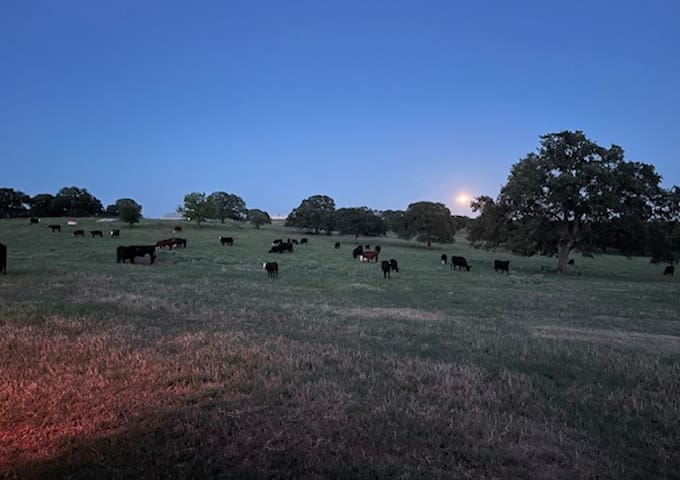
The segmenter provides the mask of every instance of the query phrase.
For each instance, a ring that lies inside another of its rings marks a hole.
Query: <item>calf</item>
[[[464,257],[458,256],[451,256],[451,268],[455,270],[457,266],[461,271],[464,267],[469,273],[471,267],[469,265]]]
[[[60,225],[52,224],[53,225],[48,225],[48,228],[50,228],[52,232],[59,231],[57,232],[61,232],[61,227]]]
[[[71,234],[75,237],[84,237],[85,233],[84,230],[80,229],[78,230],[76,230]]]
[[[392,270],[398,273],[399,271],[398,263],[397,260],[392,258],[389,261],[391,269]]]
[[[41,219],[37,218],[32,217],[31,219],[30,217],[30,223],[31,225],[36,224],[37,224],[41,221],[39,220]]]
[[[267,262],[262,264],[264,269],[267,271],[269,277],[277,278],[278,276],[278,266],[277,262]]]
[[[361,262],[369,262],[374,259],[376,263],[378,262],[379,252],[375,251],[369,251],[365,250],[359,257]]]
[[[120,235],[120,229],[112,229],[110,232],[110,236],[113,238],[118,238]]]
[[[338,242],[336,242],[334,247],[335,249],[339,249],[340,247],[340,243]]]
[[[182,231],[182,227],[180,226],[174,226],[172,232],[173,230],[173,233],[181,232]]]
[[[100,230],[94,230],[90,231],[92,237],[99,236],[97,237],[103,238],[103,232]]]
[[[234,246],[233,245],[234,241],[233,237],[224,237],[220,236],[219,239],[222,245]]]
[[[509,261],[494,260],[494,268],[496,272],[503,272],[503,271],[509,274]]]
[[[308,243],[308,239],[305,237],[304,237],[300,239],[300,244],[306,244]]]
[[[116,251],[117,257],[117,263],[124,262],[129,259],[130,263],[134,263],[135,257],[142,257],[146,255],[150,255],[150,264],[153,264],[155,260],[155,246],[151,245],[147,246],[119,246]]]
[[[442,265],[446,265],[448,260],[448,259],[446,254],[442,254],[441,257],[441,261]]]
[[[7,261],[7,248],[5,244],[0,243],[0,272],[4,274],[6,274]]]
[[[391,266],[389,261],[382,261],[381,264],[381,269],[385,278],[391,278],[390,275]]]
[[[363,247],[360,245],[353,250],[352,254],[355,259],[363,253]]]
[[[663,274],[665,277],[665,275],[669,275],[674,276],[674,267],[673,265],[669,265],[665,267]]]

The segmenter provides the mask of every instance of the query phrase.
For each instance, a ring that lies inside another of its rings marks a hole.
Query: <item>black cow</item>
[[[457,266],[462,271],[464,267],[469,273],[471,267],[469,265],[464,257],[460,256],[451,256],[451,268],[455,270]]]
[[[665,275],[669,275],[674,276],[674,267],[673,265],[669,265],[665,267],[663,274],[665,277]]]
[[[381,251],[381,247],[378,245],[377,244],[374,248],[375,251],[379,252]]]
[[[112,229],[110,232],[110,236],[113,238],[118,238],[120,235],[120,229]]]
[[[279,238],[280,239],[276,239],[272,242],[272,246],[279,244],[283,242],[283,240]]]
[[[5,244],[0,243],[0,271],[4,274],[6,274],[7,261],[7,248]]]
[[[390,262],[385,260],[381,262],[381,269],[385,278],[392,278],[390,277],[390,273],[391,267]]]
[[[76,230],[71,234],[75,237],[84,237],[85,233],[84,230],[80,229],[78,230]]]
[[[441,261],[442,265],[446,265],[448,260],[448,258],[446,254],[442,254],[441,257]]]
[[[61,227],[60,225],[52,224],[47,227],[50,228],[52,232],[59,231],[57,232],[61,232]]]
[[[267,263],[263,263],[263,267],[267,272],[269,277],[272,277],[277,278],[278,276],[278,266],[277,262],[265,262]]]
[[[100,230],[94,230],[90,231],[92,237],[99,236],[97,237],[103,238],[103,232]]]
[[[179,232],[182,231],[182,226],[174,226],[173,229],[173,233]]]
[[[150,263],[153,264],[155,260],[155,245],[150,245],[146,246],[119,246],[116,251],[117,255],[117,263],[124,262],[129,259],[130,263],[134,263],[134,257],[142,257],[146,255],[150,255]]]
[[[391,269],[392,270],[398,273],[399,271],[398,263],[397,260],[392,258],[389,261]]]
[[[308,243],[308,239],[305,237],[304,237],[300,239],[300,244],[306,244]]]
[[[370,244],[367,244],[363,247],[367,250],[370,250],[371,247]]]
[[[569,265],[574,266],[575,264],[575,259],[569,259],[567,263],[567,265]]]
[[[338,242],[336,242],[334,247],[335,249],[339,249],[340,247],[340,243]]]
[[[502,272],[504,271],[509,274],[509,261],[494,260],[494,268],[496,272]]]
[[[41,221],[39,220],[41,219],[37,218],[32,217],[31,219],[30,217],[30,223],[31,225],[36,224],[37,224]]]
[[[296,245],[300,244],[298,243],[300,242],[296,239],[294,239],[291,241],[289,242],[292,243]]]
[[[283,242],[276,244],[271,247],[268,253],[274,253],[293,252],[293,244],[288,242]]]
[[[352,254],[355,259],[359,256],[363,254],[363,247],[360,245],[353,250]]]
[[[226,245],[233,246],[234,241],[233,237],[224,237],[220,236],[219,239],[222,245]]]

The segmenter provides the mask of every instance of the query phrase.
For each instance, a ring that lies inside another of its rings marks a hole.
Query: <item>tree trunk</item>
[[[558,272],[563,273],[566,269],[570,251],[571,250],[572,242],[570,241],[563,241],[558,244],[558,264],[557,268]]]

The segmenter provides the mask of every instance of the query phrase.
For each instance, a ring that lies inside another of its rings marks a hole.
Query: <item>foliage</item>
[[[227,219],[242,221],[246,219],[247,214],[246,203],[240,196],[230,193],[219,191],[209,195],[208,199],[214,204],[215,210],[214,217],[220,219],[222,224],[226,218]]]
[[[27,216],[28,212],[27,204],[30,202],[30,197],[26,194],[20,191],[9,188],[0,188],[0,218],[11,218]]]
[[[101,202],[87,191],[87,189],[83,189],[76,187],[63,187],[57,194],[54,200],[55,210],[60,216],[83,217],[100,215],[103,211],[103,207]]]
[[[272,222],[271,218],[267,212],[259,209],[251,209],[247,211],[246,220],[251,222],[258,229],[265,224],[271,224]]]
[[[211,199],[207,197],[205,193],[193,192],[184,196],[184,205],[177,208],[177,211],[181,214],[189,221],[196,221],[198,226],[207,219],[215,217],[215,206]]]
[[[381,215],[385,224],[386,230],[396,233],[403,229],[403,224],[405,213],[405,211],[401,210],[386,210],[381,212]]]
[[[50,194],[42,193],[43,194],[38,194],[31,198],[30,203],[30,214],[34,217],[56,217],[60,215],[55,203],[55,196]]]
[[[402,238],[411,238],[415,237],[417,241],[425,242],[430,246],[432,242],[447,243],[454,243],[455,223],[450,211],[444,204],[426,201],[421,201],[409,205],[405,213],[401,229],[396,233]]]
[[[337,210],[335,216],[336,228],[341,234],[352,235],[357,239],[360,235],[368,237],[385,235],[386,231],[386,227],[383,218],[374,211],[366,207],[360,207],[356,208],[342,208]]]
[[[132,226],[135,223],[139,223],[142,217],[142,206],[138,204],[135,200],[127,198],[117,199],[115,203],[115,209],[118,213],[120,220]]]
[[[325,230],[327,234],[331,234],[335,227],[335,203],[333,199],[324,195],[315,195],[303,200],[299,207],[295,208],[288,216],[284,225],[305,229],[313,230],[317,235],[320,230]]]

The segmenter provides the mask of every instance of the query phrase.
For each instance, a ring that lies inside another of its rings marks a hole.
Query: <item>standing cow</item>
[[[0,272],[4,274],[6,274],[7,261],[7,248],[5,244],[0,243]]]
[[[509,274],[509,261],[494,260],[494,268],[496,272],[504,272],[508,274]]]

